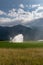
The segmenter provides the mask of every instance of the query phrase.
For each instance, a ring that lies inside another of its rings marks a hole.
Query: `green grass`
[[[20,43],[12,43],[5,41],[0,41],[0,48],[43,48],[43,42],[32,41]]]

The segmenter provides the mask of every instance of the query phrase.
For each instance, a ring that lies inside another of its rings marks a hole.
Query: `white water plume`
[[[10,42],[23,42],[23,35],[21,34],[19,34],[17,35],[12,39],[10,36]]]

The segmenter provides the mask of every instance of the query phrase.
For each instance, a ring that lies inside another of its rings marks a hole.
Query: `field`
[[[38,42],[34,41],[21,43],[12,43],[6,42],[2,41],[4,42],[1,41],[0,44],[0,65],[43,65],[43,42]]]
[[[5,41],[1,42],[3,41],[0,41],[0,48],[43,48],[43,42],[33,41],[26,42],[20,43],[12,43]]]

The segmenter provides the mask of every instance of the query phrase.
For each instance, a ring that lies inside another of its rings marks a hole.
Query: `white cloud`
[[[1,19],[0,17],[0,23],[12,22],[11,21],[11,19],[10,18],[6,18],[2,17]]]
[[[36,5],[32,5],[32,8],[38,7],[42,6],[39,4],[34,4]]]
[[[39,4],[34,4],[32,5],[26,5],[27,8],[34,8],[42,6]]]
[[[10,22],[12,26],[12,24],[15,25],[17,23],[18,24],[19,23],[24,24],[31,21],[36,19],[43,18],[43,11],[41,12],[42,11],[38,12],[39,10],[43,10],[43,6],[39,6],[38,8],[31,12],[27,11],[29,12],[25,11],[23,10],[25,9],[20,8],[17,10],[13,8],[12,10],[9,10],[8,14],[6,13],[7,14],[7,18],[3,18],[5,17],[0,18],[0,23],[7,23],[5,24],[9,23],[10,25]],[[15,24],[13,24],[14,22]]]
[[[24,5],[22,4],[19,5],[20,8],[24,8]]]
[[[0,10],[0,15],[6,15],[6,13],[4,11]]]
[[[18,10],[18,13],[22,14],[26,12],[22,9],[20,7]]]
[[[32,11],[32,13],[34,17],[34,19],[43,18],[43,11],[40,10],[43,10],[43,6],[41,6],[39,7],[34,11]],[[41,12],[38,12],[39,11]]]
[[[37,8],[36,11],[37,12],[41,10],[43,10],[43,6],[41,6]]]
[[[33,18],[31,12],[27,12],[20,8],[19,8],[17,12],[14,11],[14,13],[12,9],[10,13],[8,13],[8,16],[15,18],[14,20],[16,20],[16,19],[20,21],[22,20],[22,24],[23,23],[27,21],[31,21]]]
[[[13,17],[17,17],[19,15],[16,13],[16,9],[13,8],[12,10],[9,10],[8,16]]]

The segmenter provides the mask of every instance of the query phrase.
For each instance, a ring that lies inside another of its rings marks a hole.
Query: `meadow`
[[[2,41],[4,42],[0,41],[0,65],[43,65],[43,42],[32,41],[20,43],[10,43],[6,41]]]
[[[18,43],[14,43],[6,41],[0,41],[0,48],[43,48],[43,42],[34,41],[24,42],[19,43],[18,41]]]

